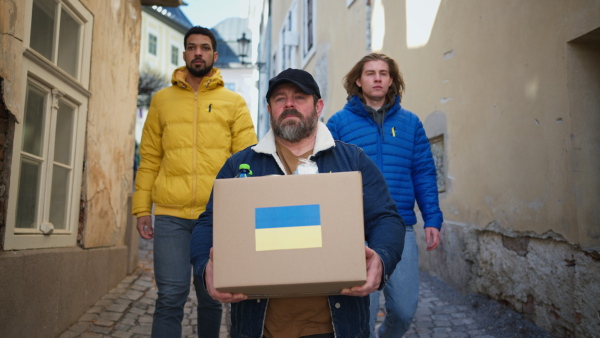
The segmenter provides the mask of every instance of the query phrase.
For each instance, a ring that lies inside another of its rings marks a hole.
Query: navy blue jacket
[[[317,165],[320,173],[356,171],[362,172],[365,236],[370,248],[377,252],[382,261],[384,269],[380,288],[382,288],[400,260],[404,244],[405,226],[390,195],[384,179],[375,165],[359,147],[334,140],[324,124],[319,123],[314,153],[311,158]],[[254,176],[277,175],[285,175],[282,164],[277,156],[273,135],[271,130],[258,144],[237,153],[228,159],[217,176],[218,179],[235,177],[238,172],[239,165],[243,163],[249,164]],[[369,297],[338,296],[328,297],[336,337],[369,337]],[[262,337],[268,299],[248,300],[232,304],[231,312],[232,326],[230,332],[232,338],[241,337]],[[200,215],[193,230],[190,251],[195,278],[202,278],[209,256],[209,252],[212,245],[212,225],[213,198],[211,194],[206,211]]]
[[[441,229],[443,216],[439,206],[436,171],[430,148],[429,142],[419,118],[411,112],[402,108],[399,103],[399,96],[384,117],[381,128],[374,120],[363,104],[358,96],[354,96],[346,104],[344,108],[335,114],[328,120],[327,125],[335,139],[361,147],[365,152],[376,164],[383,174],[400,213],[407,225],[414,225],[417,221],[414,209],[415,199],[423,216],[425,227],[433,227]]]

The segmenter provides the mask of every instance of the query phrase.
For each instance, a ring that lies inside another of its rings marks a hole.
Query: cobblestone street
[[[450,287],[439,279],[426,273],[420,272],[420,282],[419,304],[415,319],[405,337],[409,338],[424,337],[465,337],[492,338],[511,337],[544,338],[553,336],[524,319],[520,314],[497,302],[480,295],[464,295]],[[152,317],[157,290],[154,283],[152,263],[152,241],[140,240],[139,261],[140,268],[133,274],[123,279],[120,284],[101,299],[81,317],[79,321],[62,334],[60,338],[130,337],[134,338],[149,337],[151,332]],[[192,290],[185,307],[183,325],[183,336],[191,338],[196,336],[196,297]],[[225,305],[220,338],[228,337],[228,307]],[[383,309],[379,313],[377,326],[381,325],[385,315]],[[383,307],[383,297],[379,303]]]

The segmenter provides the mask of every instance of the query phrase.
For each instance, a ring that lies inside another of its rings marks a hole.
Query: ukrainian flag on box
[[[321,223],[320,214],[320,205],[305,205],[274,207],[260,208],[255,208],[255,227],[256,251],[295,249],[322,247]]]

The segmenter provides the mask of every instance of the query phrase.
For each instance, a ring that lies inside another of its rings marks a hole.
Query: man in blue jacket
[[[254,176],[293,174],[301,161],[307,159],[315,163],[320,173],[355,171],[360,171],[362,175],[365,236],[369,243],[365,250],[367,270],[366,284],[341,290],[339,295],[327,296],[249,300],[245,294],[219,293],[213,286],[212,240],[213,222],[213,200],[211,196],[205,212],[200,215],[193,231],[191,243],[191,260],[196,278],[203,278],[208,292],[214,299],[224,303],[232,303],[230,337],[315,337],[323,338],[332,337],[369,337],[369,294],[383,286],[400,259],[403,246],[405,227],[383,177],[373,162],[359,147],[334,140],[325,125],[318,120],[324,105],[318,86],[313,77],[303,70],[287,69],[269,81],[269,88],[266,95],[272,128],[258,144],[241,151],[231,157],[222,168],[217,177],[219,179],[236,177],[240,163],[249,164]]]
[[[384,292],[385,298],[386,316],[378,332],[380,337],[402,337],[409,328],[417,308],[419,287],[418,272],[418,250],[413,225],[417,222],[414,207],[416,200],[423,217],[428,251],[434,249],[439,245],[441,228],[443,217],[439,207],[435,164],[430,149],[429,142],[419,118],[414,114],[400,106],[400,101],[405,85],[397,63],[385,54],[371,53],[362,58],[349,72],[344,79],[344,86],[348,94],[348,101],[344,108],[329,119],[327,125],[335,139],[361,147],[376,164],[383,174],[399,212],[407,224],[404,248],[401,261],[387,283]],[[371,296],[371,324],[372,337],[376,337],[375,324],[378,309],[379,292],[374,292]]]

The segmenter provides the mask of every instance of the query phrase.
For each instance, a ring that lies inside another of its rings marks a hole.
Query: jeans
[[[378,336],[382,338],[400,338],[407,332],[411,324],[418,305],[419,284],[418,265],[418,249],[413,226],[407,226],[406,229],[404,248],[401,260],[387,282],[383,290],[385,299],[385,304],[386,316],[381,326],[378,331]],[[371,338],[377,337],[375,330],[375,325],[377,316],[379,309],[379,290],[370,294],[370,320]]]
[[[182,333],[182,321],[184,313],[184,307],[190,291],[191,269],[189,248],[192,231],[196,221],[195,219],[184,219],[171,216],[160,215],[155,217],[154,226],[154,266],[155,278],[158,291],[152,327],[152,338],[181,337]],[[219,337],[222,312],[222,305],[208,295],[201,281],[193,280],[198,300],[198,337]]]

